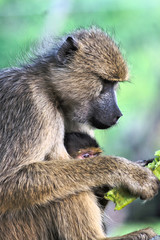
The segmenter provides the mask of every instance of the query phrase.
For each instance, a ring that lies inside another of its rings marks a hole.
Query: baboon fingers
[[[159,240],[160,238],[151,228],[145,228],[147,229],[138,230],[140,231],[133,232],[129,234],[117,237],[101,239],[102,240]]]

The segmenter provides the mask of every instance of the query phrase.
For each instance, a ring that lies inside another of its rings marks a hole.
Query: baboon
[[[72,158],[78,159],[82,159],[90,157],[95,157],[101,154],[102,152],[102,150],[98,144],[96,140],[87,134],[85,133],[73,132],[71,133],[66,133],[64,137],[64,145],[67,151]]]
[[[114,125],[122,115],[116,101],[115,90],[117,83],[128,79],[128,72],[126,64],[118,47],[108,34],[97,28],[78,30],[60,40],[44,53],[39,55],[29,64],[14,68],[2,70],[0,76],[0,170],[0,239],[5,240],[82,240],[89,240],[108,239],[102,229],[101,213],[94,195],[91,190],[96,187],[106,185],[110,187],[125,186],[129,191],[143,199],[151,199],[158,191],[158,180],[149,169],[144,168],[121,157],[101,156],[76,161],[69,156],[64,145],[64,133],[76,131],[83,132],[93,135],[93,128],[106,129]],[[144,229],[115,239],[148,239],[157,235],[150,229]]]
[[[72,132],[74,133],[69,133],[65,134],[64,140],[64,144],[66,148],[67,151],[72,158],[79,159],[92,158],[98,156],[102,153],[102,150],[95,139],[88,135],[89,134],[84,133]],[[104,197],[104,193],[108,193],[106,192],[110,189],[106,186],[101,186],[97,188],[92,189],[97,198],[98,203],[99,203],[102,210],[105,208],[108,202]]]

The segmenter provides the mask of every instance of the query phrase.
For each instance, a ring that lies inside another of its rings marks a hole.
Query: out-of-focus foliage
[[[67,33],[79,27],[87,27],[91,25],[98,25],[111,34],[119,45],[128,63],[130,71],[130,82],[126,83],[121,83],[118,92],[118,102],[124,116],[119,121],[118,125],[106,131],[96,131],[96,136],[101,146],[103,147],[105,154],[120,155],[134,160],[139,159],[146,159],[152,157],[156,149],[160,148],[160,108],[159,103],[160,81],[160,0],[136,0],[132,1],[124,0],[101,0],[97,1],[91,0],[25,0],[0,0],[0,67],[7,67],[16,63],[17,57],[21,56],[31,44],[46,36]],[[160,208],[155,204],[151,211],[152,215],[160,214]],[[145,211],[139,217],[146,215],[146,207],[141,205],[141,209]],[[149,202],[147,209],[151,209]],[[157,197],[157,203],[159,198]]]
[[[0,67],[2,68],[14,63],[15,65],[15,58],[20,56],[23,48],[27,49],[31,43],[37,40],[37,38],[41,33],[47,16],[49,5],[50,0],[41,1],[43,0],[28,0],[24,1],[16,0],[0,0],[0,58]]]

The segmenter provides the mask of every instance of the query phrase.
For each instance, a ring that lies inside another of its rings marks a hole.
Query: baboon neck
[[[94,138],[94,129],[90,127],[87,123],[85,124],[83,124],[73,121],[72,122],[68,120],[65,117],[65,131],[66,133],[77,132],[86,133],[90,136]]]

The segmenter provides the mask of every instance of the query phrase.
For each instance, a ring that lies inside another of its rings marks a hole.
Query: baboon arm
[[[59,161],[55,161],[51,160],[49,161],[37,162],[19,167],[10,169],[10,172],[3,172],[0,176],[0,212],[4,212],[10,209],[26,207],[31,205],[47,203],[49,201],[58,201],[67,197],[70,195],[76,194],[80,192],[90,190],[90,188],[106,184],[111,187],[115,186],[126,185],[126,180],[131,182],[134,187],[133,190],[136,188],[136,184],[140,184],[144,185],[144,180],[147,176],[144,170],[142,171],[143,175],[137,175],[136,172],[145,169],[122,158],[112,157],[100,157],[100,156],[93,159],[86,159],[79,161],[75,160]],[[132,172],[131,179],[128,175],[128,171]],[[146,189],[148,194],[148,185]],[[155,194],[154,191],[151,196]],[[154,185],[153,181],[151,184]]]
[[[145,228],[147,229],[142,229],[138,231],[133,232],[122,236],[116,237],[114,237],[102,239],[100,240],[148,240],[153,238],[158,235],[150,228]]]

